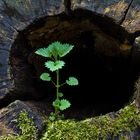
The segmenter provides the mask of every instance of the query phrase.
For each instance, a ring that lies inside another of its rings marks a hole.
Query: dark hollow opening
[[[131,54],[132,46],[130,42],[129,38],[126,32],[120,27],[114,23],[106,17],[102,17],[88,11],[82,10],[78,10],[73,12],[73,17],[68,18],[63,14],[51,17],[44,17],[33,22],[28,28],[21,32],[15,41],[12,47],[10,59],[11,65],[11,72],[13,73],[15,82],[15,88],[14,92],[18,95],[20,95],[15,98],[20,98],[24,100],[31,99],[35,99],[42,100],[46,99],[46,103],[47,102],[51,103],[54,99],[55,95],[55,90],[52,84],[47,82],[44,82],[39,79],[39,75],[43,72],[48,70],[44,68],[44,62],[47,60],[43,58],[34,54],[34,51],[38,48],[47,46],[51,43],[55,41],[60,41],[63,43],[69,43],[74,45],[75,47],[64,59],[67,65],[60,72],[60,78],[61,82],[65,81],[69,76],[76,76],[79,80],[79,86],[75,87],[71,87],[67,86],[62,87],[62,91],[64,94],[66,99],[70,100],[72,107],[65,111],[65,116],[69,118],[83,119],[89,117],[107,113],[118,110],[124,106],[124,105],[128,104],[132,97],[134,92],[134,83],[138,75],[133,68],[131,61]],[[101,25],[96,19],[100,20],[101,18],[102,21],[102,28],[99,28]],[[108,24],[108,27],[105,25]]]

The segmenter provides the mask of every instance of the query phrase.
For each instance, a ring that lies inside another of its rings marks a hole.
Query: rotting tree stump
[[[32,0],[22,1],[12,0],[13,1],[4,0],[0,2],[0,61],[1,65],[0,70],[0,103],[1,107],[7,106],[10,103],[18,99],[23,100],[37,99],[43,97],[33,86],[34,75],[30,76],[31,70],[31,66],[38,66],[35,71],[38,71],[37,76],[41,71],[40,63],[36,64],[36,60],[32,54],[37,47],[42,47],[43,43],[47,45],[55,39],[60,41],[72,43],[76,46],[88,47],[93,43],[95,48],[93,49],[96,54],[92,57],[99,60],[94,63],[106,61],[103,67],[99,67],[98,70],[106,67],[108,71],[113,71],[111,70],[123,65],[128,64],[124,69],[116,69],[122,71],[122,76],[127,77],[132,74],[127,80],[134,80],[129,86],[132,86],[132,91],[134,92],[135,79],[138,79],[140,68],[140,52],[139,54],[140,40],[139,38],[140,34],[140,3],[136,0],[113,0],[109,0],[106,2],[103,0],[96,1],[92,0],[79,0],[65,1],[63,4],[63,0],[38,0],[40,1]],[[108,42],[106,46],[112,43],[112,47],[107,48],[101,45],[105,42],[100,41],[100,35],[104,41],[107,42],[107,38],[103,36],[104,33],[112,37],[112,41]],[[140,102],[139,89],[137,85],[136,94],[136,103],[139,107]],[[77,40],[72,38],[72,36],[80,36],[82,41],[77,43]],[[96,26],[101,29],[99,30],[95,33],[91,32]],[[66,34],[66,29],[70,29],[67,32],[70,33],[70,37]],[[99,79],[106,78],[108,78],[103,76]],[[73,53],[73,58],[77,59]],[[91,53],[92,49],[87,50]],[[98,35],[97,32],[103,32]],[[95,26],[90,23],[94,22]],[[85,53],[83,57],[87,57]],[[83,60],[81,56],[78,58]],[[100,105],[104,105],[102,101]],[[83,53],[79,52],[80,56]],[[45,39],[50,41],[44,41]],[[85,73],[81,73],[82,76]],[[106,83],[106,80],[102,81]],[[133,94],[129,95],[133,97]],[[132,136],[131,139],[135,139]],[[77,62],[75,66],[79,63]],[[117,101],[119,102],[119,97]],[[93,39],[96,38],[96,41]]]

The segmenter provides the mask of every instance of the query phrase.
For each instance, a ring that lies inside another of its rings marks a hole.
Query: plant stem
[[[57,70],[56,73],[56,100],[59,100],[59,85],[60,87],[59,82],[59,70]],[[55,108],[55,113],[58,117],[59,113],[59,110],[56,106]]]
[[[56,71],[57,75],[57,87],[56,91],[57,95],[57,99],[59,99],[59,85],[60,87],[59,82],[59,70]]]

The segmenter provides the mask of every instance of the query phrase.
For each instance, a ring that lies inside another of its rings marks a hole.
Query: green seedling
[[[52,122],[53,121],[57,119],[62,118],[64,117],[63,113],[61,116],[60,113],[61,111],[65,110],[71,106],[71,103],[67,100],[62,97],[64,96],[63,94],[60,90],[60,88],[66,84],[71,86],[75,86],[78,85],[78,81],[77,78],[73,77],[69,77],[64,83],[60,83],[60,75],[59,71],[64,67],[65,63],[65,62],[60,59],[65,56],[72,50],[74,46],[69,44],[63,44],[60,42],[57,41],[51,44],[46,48],[42,48],[38,49],[35,53],[44,57],[45,57],[49,58],[47,62],[45,62],[45,67],[51,72],[55,72],[56,74],[56,81],[53,81],[53,80],[50,73],[46,72],[41,74],[40,77],[41,80],[51,82],[55,85],[56,91],[56,98],[53,102],[52,104],[54,108],[55,111],[53,113],[52,111],[49,118]]]

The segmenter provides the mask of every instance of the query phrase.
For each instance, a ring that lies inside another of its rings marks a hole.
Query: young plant
[[[56,74],[56,82],[53,81],[51,76],[50,73],[45,72],[40,75],[40,79],[44,81],[50,81],[55,85],[56,91],[56,98],[53,102],[52,104],[54,108],[55,111],[51,113],[49,118],[52,122],[53,121],[63,116],[64,118],[64,115],[60,116],[60,112],[70,107],[71,105],[71,103],[67,100],[62,97],[64,96],[62,92],[60,92],[60,87],[65,86],[63,85],[67,84],[71,86],[75,86],[78,85],[78,81],[77,78],[73,77],[69,77],[64,83],[60,83],[60,77],[59,70],[63,68],[65,64],[65,62],[61,60],[61,58],[68,54],[73,48],[75,46],[68,44],[63,44],[60,42],[57,41],[51,44],[46,48],[42,48],[38,49],[35,53],[44,57],[46,57],[50,59],[46,62],[45,63],[45,67],[49,69],[50,72],[55,72]]]

